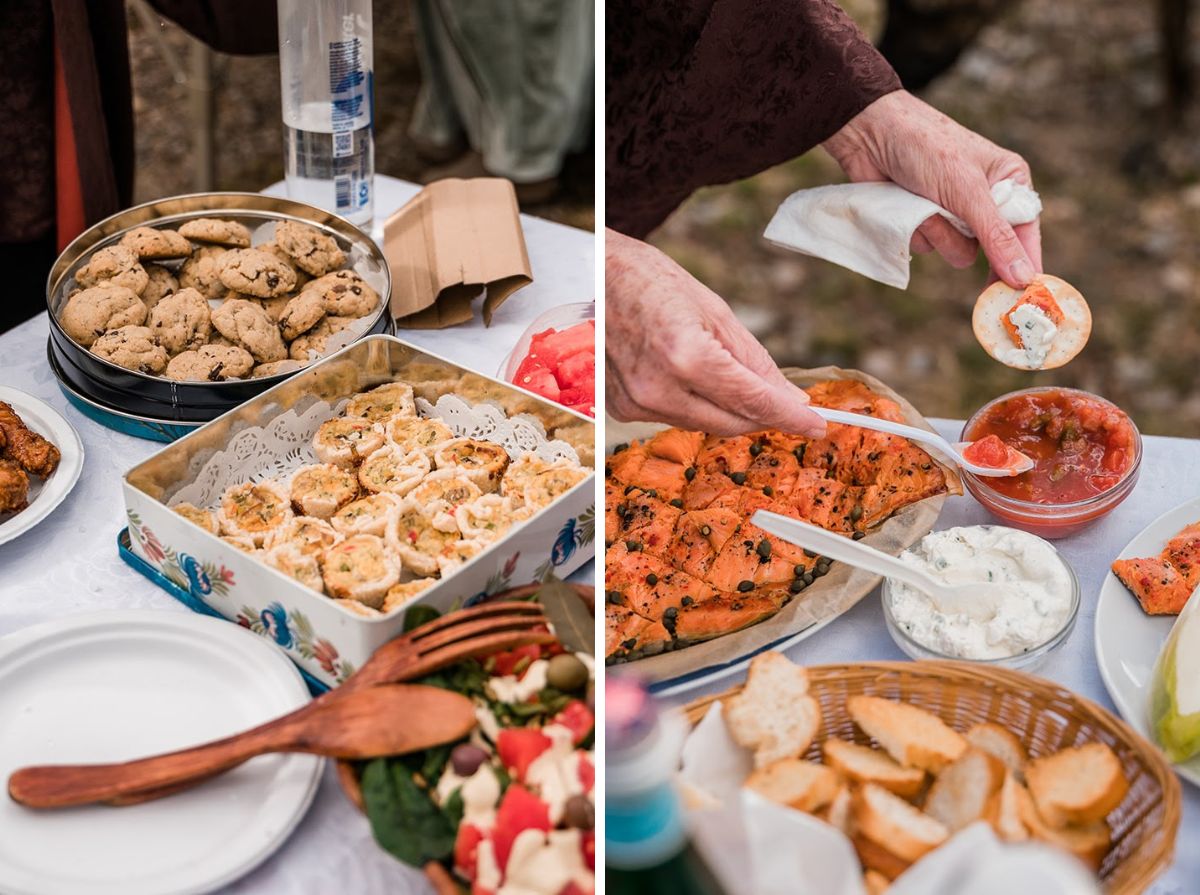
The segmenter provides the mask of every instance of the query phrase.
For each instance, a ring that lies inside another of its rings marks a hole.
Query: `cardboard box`
[[[399,326],[411,328],[442,328],[471,321],[473,302],[483,294],[482,314],[485,325],[490,325],[494,311],[512,294],[533,280],[515,193],[511,182],[500,178],[450,179],[433,182],[389,217],[384,226],[383,250],[392,274],[391,310]]]

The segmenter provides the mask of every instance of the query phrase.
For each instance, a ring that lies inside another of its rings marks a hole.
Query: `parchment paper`
[[[880,583],[880,576],[834,562],[828,575],[818,579],[775,615],[751,627],[675,651],[607,667],[611,674],[631,673],[650,683],[670,680],[707,667],[731,663],[822,622],[826,622],[849,610]],[[864,542],[893,556],[898,554],[932,530],[947,496],[964,493],[957,470],[934,452],[929,452],[946,474],[947,492],[906,507],[868,534]],[[849,379],[864,383],[873,391],[898,403],[907,424],[935,431],[909,402],[878,379],[859,371],[829,366],[814,369],[784,368],[783,372],[791,382],[804,388],[830,379]],[[606,454],[617,444],[648,438],[664,426],[644,423],[625,424],[609,420],[606,429]]]

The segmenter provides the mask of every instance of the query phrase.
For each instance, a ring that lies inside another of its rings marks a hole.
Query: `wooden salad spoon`
[[[476,725],[475,708],[470,698],[452,691],[423,685],[393,684],[364,688],[337,699],[314,705],[314,709],[206,744],[158,756],[114,764],[32,766],[17,770],[9,777],[8,792],[15,801],[30,808],[57,808],[109,801],[125,793],[172,786],[229,769],[259,755],[278,752],[300,752],[345,759],[365,759],[410,753],[463,738]]]
[[[322,705],[365,687],[415,680],[470,658],[479,658],[527,644],[548,644],[556,642],[555,636],[548,631],[541,605],[529,601],[515,600],[481,604],[442,616],[397,637],[380,647],[358,671],[339,686],[273,723],[281,724],[318,709]],[[204,781],[206,777],[189,779],[176,784],[139,791],[127,790],[110,801],[116,805],[131,805],[167,796],[190,788]],[[215,770],[213,775],[230,769],[233,765]]]

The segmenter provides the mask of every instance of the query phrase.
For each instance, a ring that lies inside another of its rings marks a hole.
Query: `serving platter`
[[[83,469],[84,449],[79,436],[65,418],[46,403],[24,392],[0,385],[0,401],[10,404],[28,427],[49,440],[60,450],[61,458],[58,468],[45,481],[30,475],[29,506],[17,513],[0,513],[0,545],[11,540],[31,529],[51,514],[62,502],[74,487]]]
[[[1124,719],[1142,735],[1153,740],[1149,715],[1150,684],[1155,663],[1177,616],[1150,616],[1145,613],[1136,599],[1110,570],[1105,577],[1096,607],[1094,637],[1098,665],[1105,687]],[[1200,519],[1200,498],[1195,498],[1167,512],[1151,523],[1129,542],[1116,559],[1157,555],[1169,540],[1186,526]],[[1196,786],[1200,786],[1200,755],[1174,767],[1179,776]]]
[[[881,580],[879,576],[835,562],[829,574],[804,591],[804,597],[792,600],[773,616],[754,625],[671,652],[607,667],[610,674],[630,673],[649,683],[652,692],[665,696],[681,694],[743,673],[753,657],[766,650],[786,650],[812,636],[875,590]],[[961,482],[955,469],[943,458],[935,455],[946,474],[947,492],[907,506],[867,534],[866,544],[896,555],[932,530],[948,495],[962,493]],[[898,403],[907,424],[934,431],[932,427],[906,399],[877,379],[859,371],[825,367],[813,369],[789,369],[782,371],[795,384],[803,388],[824,380],[851,379],[864,383],[873,391]],[[605,452],[610,455],[617,444],[647,438],[666,427],[647,423],[625,424],[609,420],[605,430]]]
[[[237,626],[185,612],[122,610],[79,615],[27,628],[0,639],[0,780],[21,766],[33,764],[122,761],[227,736],[293,710],[310,698],[296,668],[266,642]],[[311,755],[271,755],[257,758],[211,782],[165,799],[119,809],[100,806],[51,811],[31,811],[6,798],[0,799],[0,891],[14,895],[186,895],[214,890],[242,876],[274,852],[294,830],[314,799],[324,761]]]

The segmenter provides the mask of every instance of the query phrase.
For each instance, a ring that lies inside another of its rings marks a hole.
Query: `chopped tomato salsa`
[[[1070,389],[1046,389],[1012,396],[993,405],[977,419],[965,437],[990,454],[995,445],[992,438],[1025,454],[1036,462],[1033,469],[1018,476],[986,479],[985,486],[1007,497],[1044,505],[1059,505],[1088,499],[1115,487],[1135,463],[1136,433],[1130,418],[1112,404]]]
[[[992,468],[998,468],[1004,466],[1009,457],[1009,447],[1002,441],[998,435],[991,434],[970,444],[962,453],[965,459],[980,466]]]
[[[1020,331],[1017,326],[1011,319],[1013,312],[1023,305],[1030,304],[1038,308],[1057,326],[1061,325],[1064,319],[1064,314],[1050,290],[1043,283],[1034,283],[1027,287],[1011,308],[1006,311],[1002,318],[1002,322],[1013,344],[1018,348],[1024,347],[1024,342]]]

